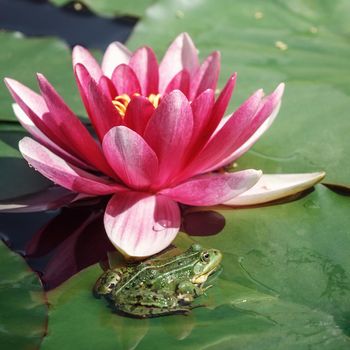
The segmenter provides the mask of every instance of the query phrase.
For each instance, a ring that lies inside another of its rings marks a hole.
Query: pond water
[[[0,0],[0,28],[2,29],[21,32],[29,36],[58,36],[72,46],[78,43],[87,47],[94,48],[105,49],[108,44],[113,41],[118,41],[125,42],[130,34],[137,20],[134,18],[128,18],[124,17],[113,19],[103,18],[95,15],[86,9],[77,11],[72,4],[59,9],[46,1],[10,0]]]

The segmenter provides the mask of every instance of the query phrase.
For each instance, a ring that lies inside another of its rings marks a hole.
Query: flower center
[[[140,94],[136,93],[135,93],[130,97],[129,95],[125,94],[119,95],[115,97],[112,101],[113,104],[118,111],[121,116],[124,117],[127,109],[128,105],[133,97],[140,96]],[[160,94],[149,94],[148,99],[152,104],[155,108],[157,108],[160,102]]]

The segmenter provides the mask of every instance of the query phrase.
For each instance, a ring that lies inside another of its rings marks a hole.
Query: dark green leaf
[[[37,349],[43,338],[46,332],[47,320],[47,309],[42,288],[37,275],[30,271],[23,259],[8,249],[4,243],[0,242],[0,273],[1,277],[0,286],[0,339],[1,349]]]

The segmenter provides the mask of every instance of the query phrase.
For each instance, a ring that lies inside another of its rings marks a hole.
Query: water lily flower
[[[81,97],[96,134],[96,140],[43,75],[38,74],[40,95],[13,79],[6,78],[5,82],[15,101],[14,111],[19,121],[34,138],[26,137],[19,142],[19,149],[30,165],[55,183],[75,193],[90,196],[112,195],[105,210],[104,223],[107,234],[114,246],[126,256],[145,257],[159,252],[170,244],[179,230],[181,222],[179,203],[196,206],[209,206],[225,203],[229,205],[252,204],[282,196],[286,187],[290,191],[315,184],[322,177],[321,173],[308,175],[306,179],[301,175],[281,179],[276,183],[270,178],[263,177],[260,170],[250,169],[231,173],[217,170],[234,161],[250,148],[269,127],[275,118],[279,109],[284,88],[282,83],[269,95],[265,96],[262,90],[255,91],[234,113],[224,117],[236,80],[236,74],[232,74],[216,100],[215,95],[220,68],[220,56],[218,52],[213,53],[200,65],[196,48],[187,33],[178,36],[170,46],[159,64],[153,50],[143,46],[132,53],[120,43],[112,43],[105,52],[101,66],[85,48],[78,46],[73,49],[73,67]],[[258,179],[264,180],[261,187]]]

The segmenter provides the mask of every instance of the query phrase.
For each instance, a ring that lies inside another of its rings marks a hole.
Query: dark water
[[[87,47],[105,49],[108,44],[113,41],[118,41],[125,42],[130,34],[137,21],[135,18],[123,18],[108,19],[97,16],[85,9],[79,11],[75,10],[73,5],[69,5],[62,8],[58,8],[45,1],[11,0],[0,0],[0,29],[15,31],[19,31],[28,36],[56,36],[65,40],[68,44],[72,46],[79,43]]]

